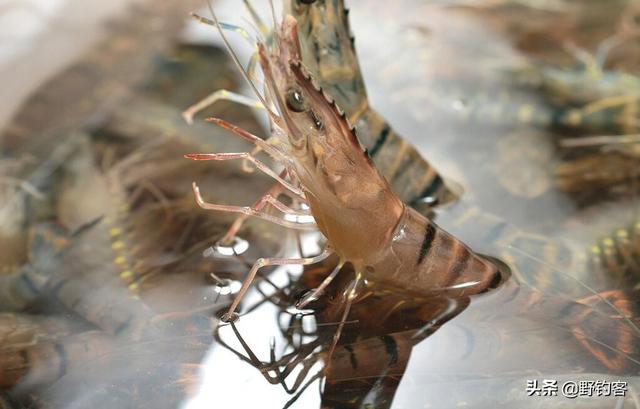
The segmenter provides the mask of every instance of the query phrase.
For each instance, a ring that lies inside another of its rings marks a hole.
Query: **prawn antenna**
[[[273,27],[272,34],[274,38],[273,39],[273,47],[276,48],[280,45],[279,39],[278,26],[276,18],[275,9],[274,5],[273,0],[269,0],[269,4],[271,12]]]
[[[250,86],[268,113],[272,118],[276,118],[277,116],[269,107],[263,97],[257,89],[255,85],[245,70],[240,62],[238,57],[230,45],[224,33],[215,13],[213,9],[212,3],[208,0],[207,5],[212,16],[213,21],[215,26],[218,30],[224,43],[225,47],[230,54],[235,64],[241,72],[243,76]]]
[[[531,259],[549,267],[559,274],[572,280],[591,293],[615,311],[631,328],[636,334],[636,336],[640,335],[640,327],[634,323],[632,319],[619,308],[604,297],[594,289],[576,277],[573,276],[562,271],[556,267],[529,253],[519,248],[509,244],[508,247]]]
[[[251,18],[258,29],[263,35],[267,35],[269,31],[268,27],[266,25],[262,20],[257,12],[249,0],[243,0],[243,2],[251,17]]]

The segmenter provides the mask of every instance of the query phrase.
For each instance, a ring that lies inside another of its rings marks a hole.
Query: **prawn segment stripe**
[[[423,262],[428,253],[432,243],[435,237],[436,231],[435,227],[430,223],[426,226],[424,239],[421,245],[419,256],[416,264],[419,265]]]

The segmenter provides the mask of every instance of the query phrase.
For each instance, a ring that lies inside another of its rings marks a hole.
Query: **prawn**
[[[359,284],[367,280],[415,293],[436,293],[451,297],[467,296],[485,291],[501,281],[501,273],[495,264],[477,254],[420,213],[404,204],[375,166],[366,150],[361,145],[345,114],[325,92],[316,85],[301,61],[301,53],[296,19],[287,14],[282,24],[274,33],[277,46],[268,51],[263,42],[258,42],[258,57],[265,79],[269,100],[273,101],[279,115],[268,109],[277,143],[267,144],[260,138],[219,119],[213,121],[262,148],[283,165],[290,178],[297,186],[276,178],[286,192],[308,207],[317,227],[327,239],[328,244],[319,256],[303,258],[260,258],[253,266],[223,320],[232,321],[237,318],[236,309],[260,268],[273,265],[307,265],[319,262],[336,253],[340,260],[339,266],[349,262],[356,270],[356,277],[351,286],[343,319],[348,315],[350,301],[354,300]],[[198,205],[204,209],[250,214],[296,229],[307,228],[309,223],[294,222],[276,218],[254,209],[213,204],[204,200],[195,182],[193,188]],[[224,160],[232,157],[214,153],[185,155],[192,160]],[[340,269],[336,269],[303,303],[318,296]],[[268,201],[285,214],[295,215],[293,210],[274,200]],[[217,19],[213,13],[214,21],[231,52]],[[251,154],[245,153],[232,158],[247,158]],[[261,95],[257,94],[264,106],[269,106]]]

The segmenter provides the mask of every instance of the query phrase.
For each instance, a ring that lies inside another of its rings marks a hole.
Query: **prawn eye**
[[[301,112],[305,111],[305,106],[304,99],[301,92],[297,89],[292,89],[287,92],[286,97],[286,104],[288,108],[295,112]]]
[[[306,4],[311,4],[315,3],[316,0],[300,0],[301,3]]]

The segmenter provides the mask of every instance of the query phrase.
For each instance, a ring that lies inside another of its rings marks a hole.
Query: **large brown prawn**
[[[280,28],[274,30],[274,44],[269,50],[262,42],[258,43],[259,62],[264,75],[268,99],[258,95],[264,106],[268,107],[266,100],[272,101],[279,115],[268,109],[274,134],[268,144],[261,139],[218,118],[214,122],[253,142],[283,165],[290,181],[285,180],[249,153],[203,154],[186,155],[190,159],[209,160],[248,159],[280,183],[279,192],[270,192],[252,208],[206,203],[194,182],[193,188],[199,205],[203,208],[258,216],[291,228],[308,228],[309,224],[275,217],[262,210],[268,203],[285,214],[296,216],[305,211],[294,210],[276,199],[280,192],[307,205],[317,227],[325,236],[328,244],[319,256],[307,258],[262,258],[256,261],[223,319],[229,321],[236,317],[235,310],[260,268],[270,265],[309,264],[319,262],[334,253],[340,258],[339,267],[348,262],[354,266],[356,278],[350,287],[352,295],[364,279],[406,291],[421,293],[437,293],[454,297],[479,293],[500,281],[500,273],[493,263],[477,254],[431,221],[402,202],[376,168],[357,138],[343,111],[317,86],[302,64],[295,18],[286,15]],[[316,297],[338,272],[338,267],[307,299]]]

